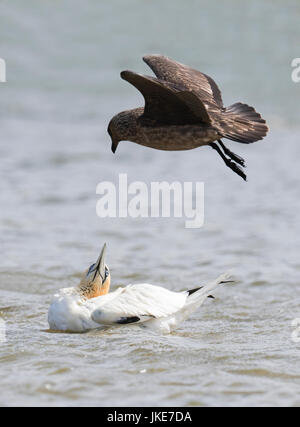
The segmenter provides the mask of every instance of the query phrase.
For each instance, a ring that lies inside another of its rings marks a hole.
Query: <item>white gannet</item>
[[[220,284],[230,282],[227,272],[215,280],[195,289],[178,292],[171,291],[159,286],[148,284],[136,284],[120,287],[113,292],[109,293],[110,283],[110,272],[104,260],[106,248],[105,244],[96,263],[92,264],[83,276],[79,286],[60,289],[54,296],[49,309],[48,316],[49,327],[53,330],[76,332],[81,332],[106,325],[123,325],[135,323],[167,334],[174,329],[203,303],[206,297],[211,297],[210,292],[217,288]]]

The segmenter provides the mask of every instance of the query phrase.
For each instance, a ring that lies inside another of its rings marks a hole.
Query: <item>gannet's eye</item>
[[[88,273],[87,271],[87,276],[92,272],[93,272],[95,265],[96,264],[92,264],[89,268]]]
[[[105,267],[105,279],[108,277],[109,273],[109,271],[107,267]]]

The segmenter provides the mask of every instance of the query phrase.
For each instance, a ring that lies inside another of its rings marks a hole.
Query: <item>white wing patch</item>
[[[164,288],[148,284],[139,284],[137,285],[130,285],[120,291],[119,289],[116,291],[117,295],[93,311],[92,315],[92,319],[99,324],[109,324],[116,323],[125,318],[139,317],[140,321],[145,321],[151,318],[157,318],[166,317],[178,311],[185,305],[187,297],[187,293],[179,293],[170,291]]]

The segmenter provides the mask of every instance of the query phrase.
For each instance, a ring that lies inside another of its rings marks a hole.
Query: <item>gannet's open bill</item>
[[[245,163],[243,159],[228,149],[220,139],[225,138],[241,143],[248,144],[263,139],[269,131],[265,121],[255,109],[246,104],[238,102],[228,107],[224,107],[220,89],[212,78],[198,71],[162,55],[149,55],[142,58],[155,74],[156,78],[135,73],[131,71],[121,71],[121,78],[127,81],[138,89],[144,97],[145,103],[144,108],[137,108],[119,113],[112,118],[108,126],[108,132],[112,141],[111,151],[115,152],[120,141],[127,140],[145,146],[161,150],[187,150],[206,145],[210,146],[217,151],[227,166],[240,176],[246,181],[246,175],[240,166],[244,167]]]
[[[211,297],[210,293],[221,284],[231,281],[228,274],[224,274],[203,286],[180,292],[174,292],[159,286],[148,284],[137,284],[120,287],[113,292],[109,293],[110,283],[110,273],[108,267],[105,263],[105,258],[106,245],[104,245],[98,259],[84,274],[78,287],[62,288],[54,297],[49,309],[48,316],[49,327],[53,330],[80,332],[106,325],[118,325],[137,324],[167,333],[174,329],[202,304],[207,297]]]

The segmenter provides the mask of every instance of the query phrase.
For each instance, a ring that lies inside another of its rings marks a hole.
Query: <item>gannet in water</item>
[[[109,293],[111,279],[109,270],[104,260],[107,245],[104,245],[97,262],[91,265],[84,275],[78,287],[63,288],[55,295],[49,309],[48,316],[49,327],[53,330],[80,332],[107,325],[123,325],[136,323],[141,326],[150,328],[167,334],[174,329],[203,303],[213,290],[223,283],[229,282],[229,275],[225,273],[213,281],[201,287],[181,292],[174,292],[159,286],[148,284],[137,284],[120,287],[113,292]]]

